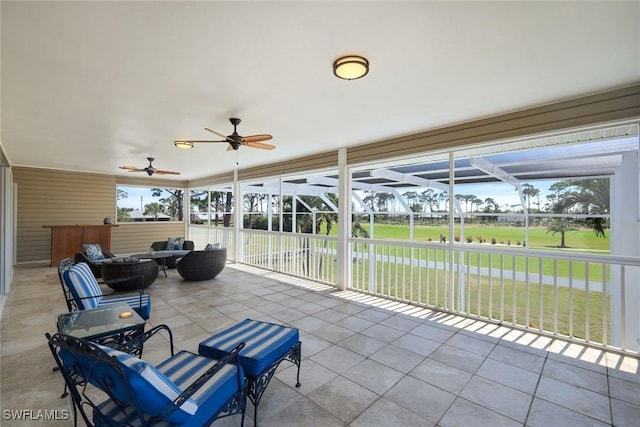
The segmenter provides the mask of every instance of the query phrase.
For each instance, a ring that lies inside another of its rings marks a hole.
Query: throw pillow
[[[142,360],[123,352],[101,345],[95,345],[109,355],[116,358],[123,367],[126,375],[143,412],[156,416],[160,415],[167,405],[172,403],[183,391],[165,375],[153,366]],[[198,406],[196,402],[190,398],[163,420],[169,422],[181,424],[185,423],[196,413]]]
[[[104,258],[104,256],[102,252],[100,244],[83,244],[83,251],[87,257],[90,261],[94,261],[99,260]]]
[[[166,250],[182,250],[185,238],[183,237],[169,237],[167,243]]]
[[[204,249],[205,251],[209,251],[216,250],[220,248],[220,244],[218,243],[212,244],[210,243],[206,245]]]

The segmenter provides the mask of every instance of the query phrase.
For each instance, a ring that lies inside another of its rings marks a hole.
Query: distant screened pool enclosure
[[[640,196],[639,138],[637,122],[627,122],[425,153],[417,156],[350,165],[339,152],[337,168],[250,180],[236,179],[189,190],[189,237],[200,247],[212,242],[226,246],[231,260],[389,299],[567,338],[626,352],[637,352],[640,347],[640,274]]]

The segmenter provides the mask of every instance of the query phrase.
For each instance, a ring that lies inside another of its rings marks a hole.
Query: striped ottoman
[[[250,319],[245,320],[230,328],[218,333],[203,341],[199,345],[199,354],[210,358],[219,359],[238,344],[244,341],[245,347],[239,352],[239,362],[243,369],[248,383],[248,396],[254,405],[254,426],[257,425],[257,415],[258,405],[265,390],[281,361],[286,360],[296,364],[298,369],[296,387],[300,387],[299,379],[301,356],[301,343],[299,339],[299,333],[297,329]]]

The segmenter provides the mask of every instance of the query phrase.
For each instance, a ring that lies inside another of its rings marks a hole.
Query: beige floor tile
[[[301,388],[295,388],[297,367],[283,361],[260,403],[260,427],[280,426],[331,427],[395,426],[506,425],[548,426],[563,425],[638,425],[640,391],[640,359],[616,354],[480,321],[333,288],[250,267],[231,264],[211,282],[184,282],[173,269],[147,290],[154,301],[149,326],[168,323],[173,330],[176,348],[197,352],[198,342],[246,318],[298,326],[302,343]],[[45,342],[44,331],[55,332],[55,316],[67,310],[54,267],[20,266],[16,271],[16,281],[2,311],[0,346],[0,405],[1,409],[68,410],[68,399],[59,399],[64,385],[60,374],[51,370],[54,362]],[[167,334],[163,332],[145,345],[144,358],[155,364],[169,356]],[[43,426],[42,420],[2,420],[2,426]],[[239,417],[232,417],[215,422],[218,427],[239,426]],[[70,425],[69,420],[52,422],[46,425]],[[245,425],[252,426],[252,413],[248,415]]]
[[[381,398],[367,409],[356,419],[350,425],[350,427],[370,427],[374,426],[379,427],[434,427],[435,423],[420,416],[408,410],[385,398]]]

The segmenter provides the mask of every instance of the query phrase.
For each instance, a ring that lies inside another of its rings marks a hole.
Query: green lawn
[[[610,301],[608,295],[593,291],[587,293],[578,289],[524,282],[513,278],[514,271],[548,275],[556,274],[560,278],[572,277],[577,280],[588,277],[590,281],[601,281],[603,276],[608,277],[610,273],[608,268],[599,263],[590,263],[587,272],[585,263],[575,261],[571,263],[554,256],[554,251],[608,253],[609,238],[597,238],[590,229],[567,233],[566,240],[569,249],[549,248],[558,244],[560,237],[547,234],[545,228],[531,228],[529,232],[530,248],[550,250],[549,259],[527,258],[524,251],[519,251],[516,242],[524,240],[524,229],[507,226],[474,226],[465,227],[466,236],[474,236],[474,245],[469,245],[470,252],[465,254],[461,264],[468,273],[461,276],[454,274],[455,286],[450,286],[448,269],[449,253],[447,244],[436,248],[412,248],[381,243],[374,246],[378,261],[370,272],[368,258],[369,244],[359,243],[354,247],[353,288],[369,291],[369,273],[376,274],[374,293],[433,306],[457,310],[462,285],[468,298],[462,311],[511,323],[523,325],[601,342],[604,328],[609,336],[611,326],[607,324],[610,311]],[[409,240],[409,226],[378,224],[374,238],[381,240]],[[440,234],[449,234],[446,227],[416,226],[414,240],[419,242],[438,241]],[[500,255],[474,252],[473,247],[491,247],[491,237],[505,245],[511,239],[514,255]],[[401,262],[404,257],[430,261],[429,267]],[[492,269],[493,273],[504,271],[502,278],[478,273],[478,266]],[[326,256],[323,266],[336,264],[335,253]],[[302,266],[310,259],[300,251],[298,264]],[[489,243],[477,244],[477,236],[487,239]],[[303,239],[297,238],[298,250],[304,247]],[[285,239],[283,248],[288,249],[292,241]],[[454,262],[458,264],[459,251],[454,252]],[[324,277],[327,281],[332,282],[332,277]],[[263,254],[265,247],[257,251]],[[458,283],[461,277],[464,283]]]
[[[431,268],[427,269],[391,264],[384,267],[380,263],[376,266],[377,284],[374,293],[399,299],[457,311],[459,307],[461,288],[467,297],[461,311],[511,323],[557,332],[561,334],[590,340],[594,342],[602,342],[604,329],[610,334],[608,319],[610,307],[610,298],[600,292],[591,291],[587,293],[581,290],[535,284],[528,284],[505,277],[501,279],[471,274],[463,276],[463,283],[449,286],[448,272]],[[353,287],[368,291],[369,271],[368,261],[354,266]]]
[[[474,242],[478,243],[478,237],[482,237],[486,242],[485,244],[491,244],[492,238],[496,239],[497,244],[506,244],[510,241],[512,245],[525,242],[525,231],[523,227],[499,226],[465,225],[465,238],[472,237]],[[610,241],[608,233],[605,238],[597,237],[592,230],[583,229],[566,233],[565,238],[566,250],[587,250],[608,253]],[[534,249],[546,249],[553,248],[558,249],[560,242],[560,234],[547,233],[546,227],[530,227],[528,237],[528,247]],[[409,225],[376,224],[374,230],[376,239],[409,240]],[[438,241],[441,234],[449,240],[449,229],[445,226],[438,227],[426,226],[414,226],[414,240],[419,242]],[[370,232],[369,225],[363,223],[363,228]],[[456,236],[460,236],[460,228],[456,227]]]

